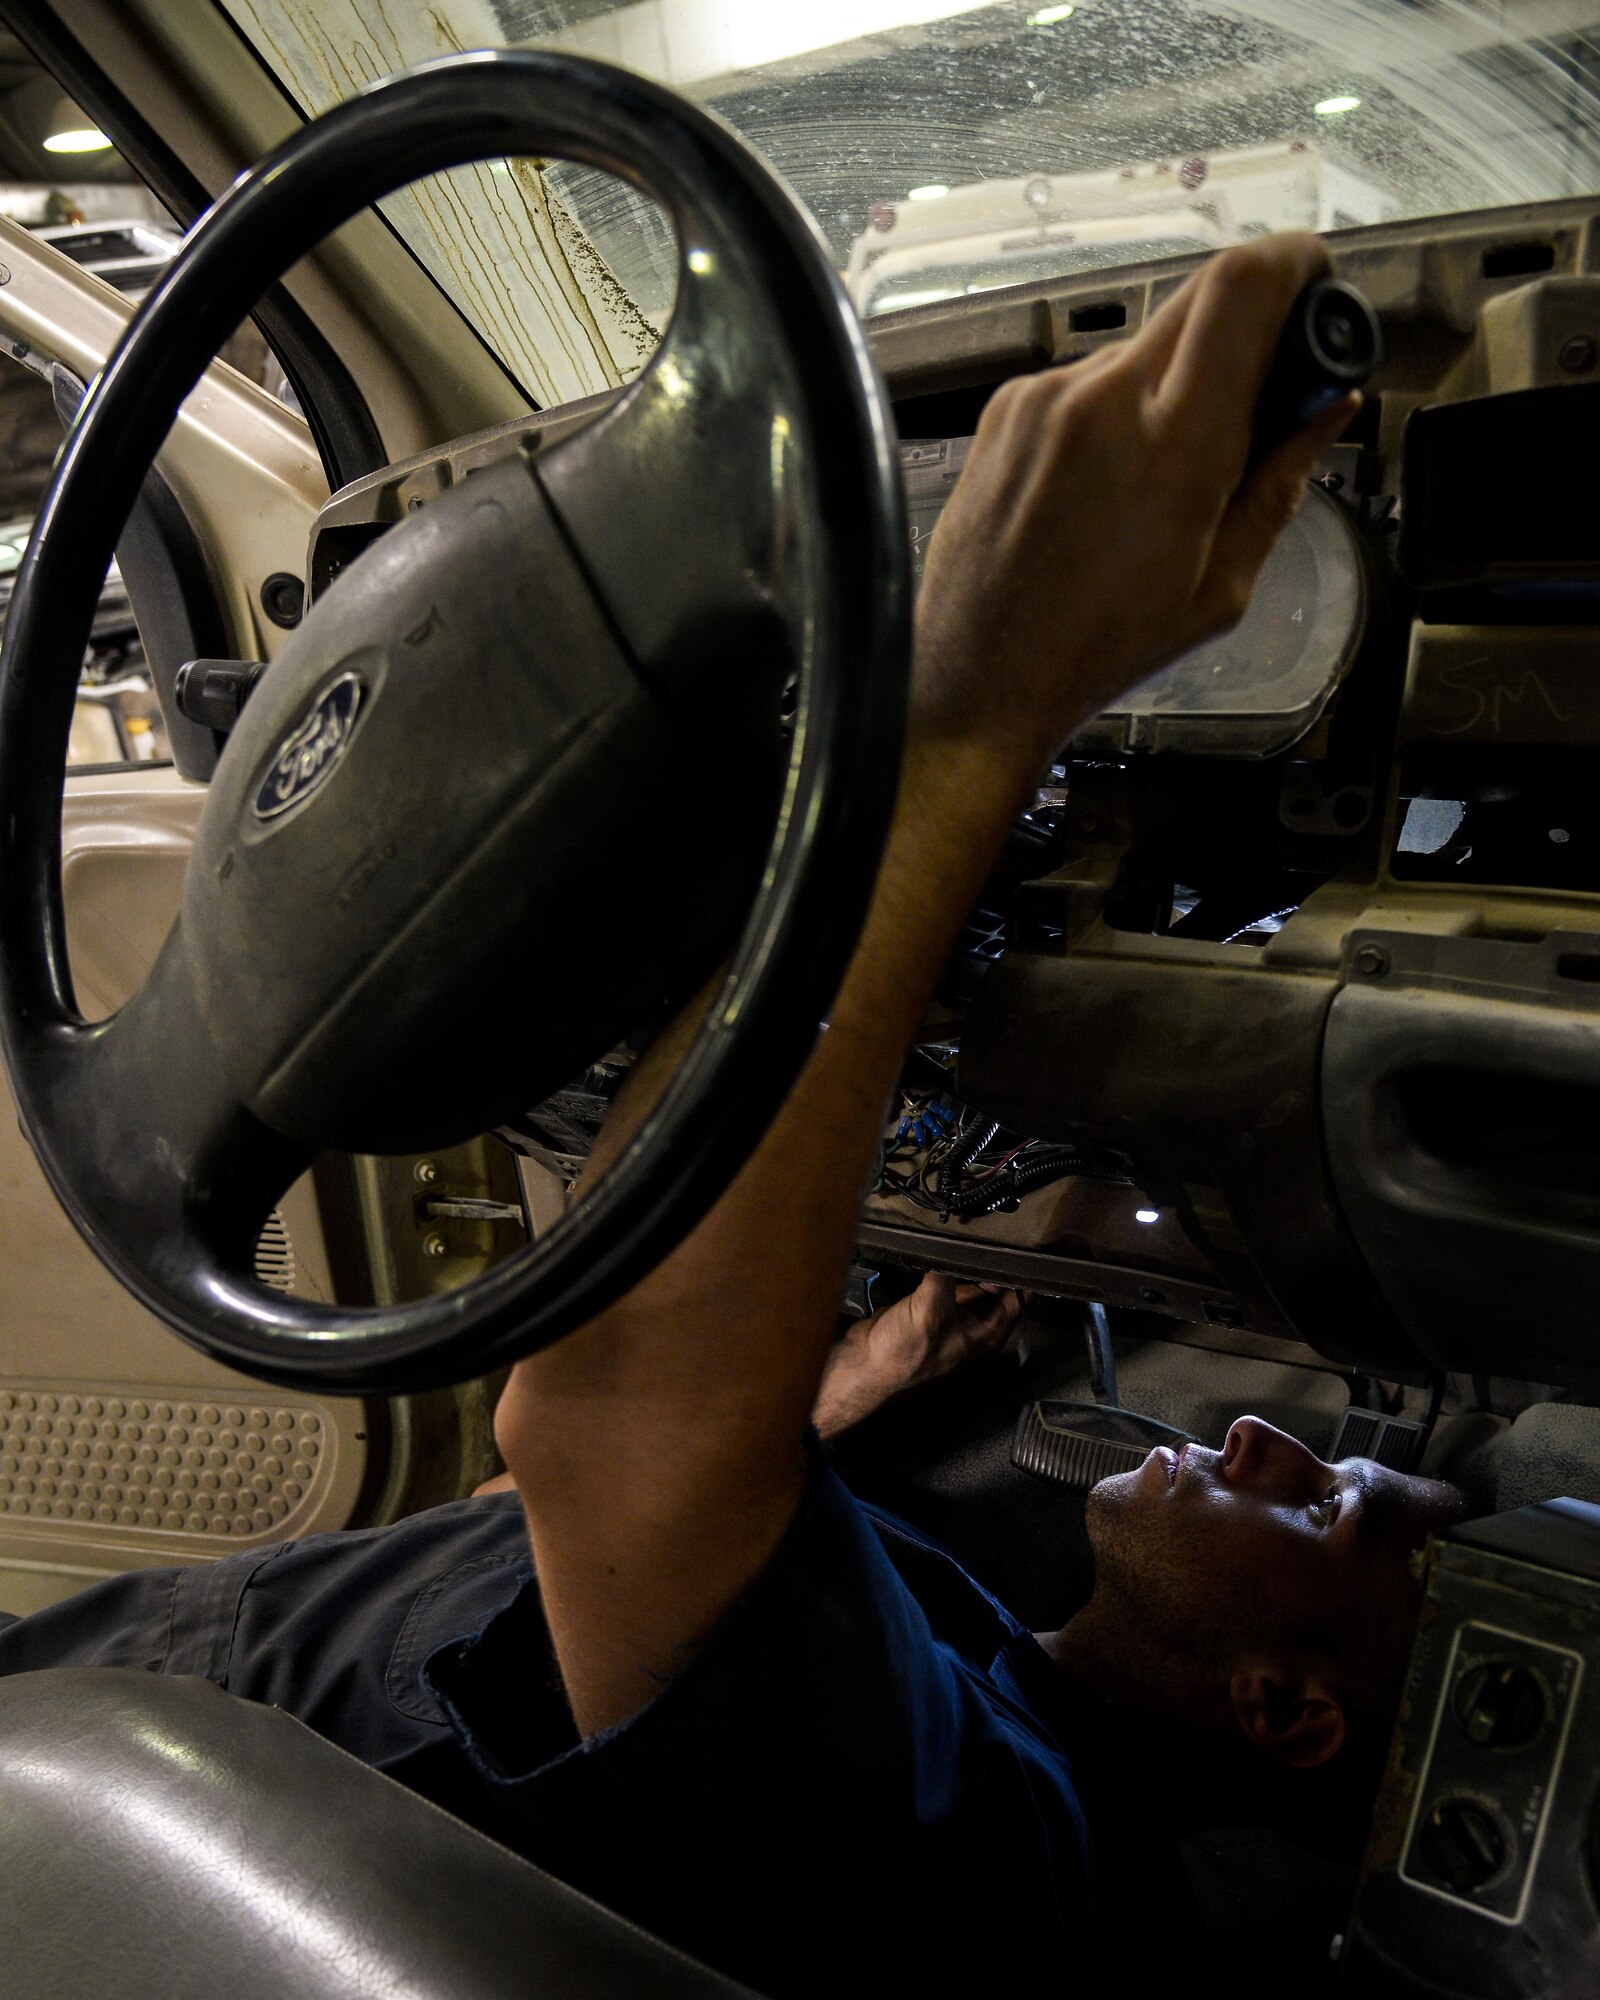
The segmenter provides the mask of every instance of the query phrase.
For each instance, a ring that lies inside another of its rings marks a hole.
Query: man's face
[[[1225,1668],[1230,1656],[1298,1631],[1337,1633],[1349,1619],[1407,1621],[1413,1593],[1407,1559],[1432,1529],[1461,1515],[1461,1497],[1452,1486],[1396,1472],[1361,1458],[1327,1464],[1298,1441],[1257,1418],[1246,1416],[1232,1424],[1221,1452],[1193,1444],[1176,1451],[1158,1446],[1137,1470],[1102,1481],[1089,1496],[1088,1525],[1096,1562],[1096,1592],[1123,1603],[1167,1654]]]

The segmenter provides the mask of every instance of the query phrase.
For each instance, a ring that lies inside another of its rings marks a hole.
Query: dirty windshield
[[[223,0],[228,12],[300,106],[313,114],[382,74],[459,48],[550,45],[626,63],[715,109],[764,153],[815,215],[859,309],[869,314],[1246,238],[1283,226],[1331,228],[1600,190],[1600,0],[1259,0],[1225,6],[1177,0],[1073,0],[1073,4],[956,0],[701,0],[384,0]],[[641,365],[672,306],[675,251],[663,218],[620,182],[584,169],[505,163],[466,170],[392,199],[385,212],[418,257],[540,402],[558,401],[624,379]]]

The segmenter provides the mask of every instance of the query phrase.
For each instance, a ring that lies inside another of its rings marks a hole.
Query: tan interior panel
[[[178,910],[184,868],[206,791],[169,770],[129,770],[69,777],[64,798],[62,875],[71,968],[79,1007],[88,1019],[104,1019],[130,998],[152,966]]]

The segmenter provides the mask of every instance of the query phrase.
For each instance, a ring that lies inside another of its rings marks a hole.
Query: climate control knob
[[[1478,1889],[1500,1873],[1507,1859],[1510,1839],[1498,1819],[1488,1808],[1471,1799],[1455,1798],[1440,1802],[1427,1817],[1418,1831],[1417,1848],[1424,1865],[1444,1885],[1462,1894]]]
[[[1474,1743],[1493,1749],[1514,1749],[1529,1743],[1538,1733],[1546,1716],[1546,1698],[1538,1678],[1524,1667],[1501,1661],[1481,1664],[1468,1670],[1458,1681],[1454,1695],[1455,1715],[1465,1735]]]

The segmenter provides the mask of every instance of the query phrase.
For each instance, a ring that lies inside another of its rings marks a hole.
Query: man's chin
[[[1085,1522],[1092,1545],[1103,1535],[1116,1532],[1116,1527],[1136,1503],[1139,1496],[1140,1469],[1108,1476],[1097,1483],[1087,1497]]]

